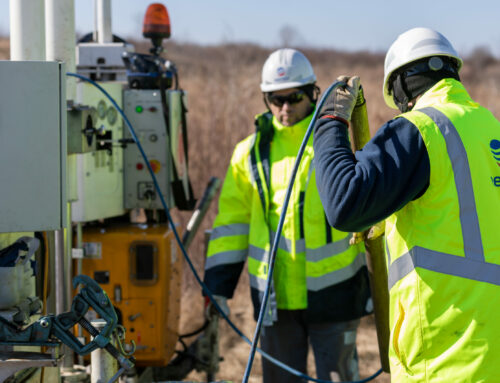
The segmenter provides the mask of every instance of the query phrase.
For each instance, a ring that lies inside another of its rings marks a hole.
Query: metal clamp
[[[42,346],[57,346],[61,342],[68,346],[80,355],[87,355],[98,348],[102,348],[109,352],[119,363],[124,372],[134,367],[134,359],[131,355],[134,350],[130,353],[125,353],[122,346],[125,334],[125,329],[118,325],[117,315],[108,296],[94,280],[84,275],[78,275],[73,280],[73,285],[75,289],[82,284],[80,292],[76,295],[72,302],[71,311],[56,316],[50,315],[42,317],[30,326],[24,329],[0,317],[0,344]],[[85,345],[73,334],[72,330],[76,323],[80,325],[95,338]],[[94,310],[106,323],[100,332],[84,317],[90,309]],[[118,350],[111,342],[113,336],[117,339]]]

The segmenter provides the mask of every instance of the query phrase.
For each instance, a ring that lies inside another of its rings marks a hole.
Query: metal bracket
[[[75,289],[82,284],[80,291],[72,301],[71,311],[57,315],[50,315],[42,317],[30,326],[23,328],[0,317],[0,344],[20,346],[46,346],[53,347],[58,346],[61,342],[68,346],[80,355],[87,355],[98,348],[106,349],[120,364],[120,366],[126,370],[133,368],[134,360],[130,353],[126,354],[111,344],[113,336],[121,341],[124,339],[124,328],[118,326],[117,315],[108,296],[94,280],[84,275],[78,275],[73,280],[73,285]],[[73,334],[73,328],[76,324],[80,325],[93,336],[93,340],[86,344],[82,344],[80,340]],[[90,309],[94,310],[105,323],[102,329],[98,330],[84,317]]]
[[[17,372],[24,369],[34,367],[56,367],[58,364],[59,358],[42,353],[28,352],[0,352],[0,383]]]

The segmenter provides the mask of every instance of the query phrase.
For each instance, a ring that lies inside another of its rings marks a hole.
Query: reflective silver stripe
[[[493,284],[500,285],[500,265],[477,261],[472,259],[448,254],[435,251],[416,246],[407,253],[398,258],[390,265],[388,279],[389,289],[391,289],[396,283],[418,267],[424,269],[440,273]]]
[[[484,253],[474,195],[472,180],[466,151],[462,141],[455,127],[445,114],[434,108],[425,108],[418,110],[429,116],[439,128],[445,140],[448,154],[453,170],[459,205],[465,257],[469,259],[484,262]]]
[[[365,253],[359,253],[353,261],[352,263],[341,269],[333,271],[319,277],[307,277],[307,286],[308,290],[313,291],[317,291],[334,285],[344,281],[352,277],[357,273],[360,268],[366,264],[365,257]]]
[[[500,265],[484,262],[484,253],[474,195],[472,180],[466,151],[462,141],[456,129],[448,117],[438,110],[433,108],[426,108],[418,110],[429,116],[438,127],[445,140],[448,155],[452,166],[458,199],[465,258],[416,246],[398,258],[391,264],[391,258],[388,246],[386,245],[387,256],[390,264],[389,268],[388,283],[390,289],[400,280],[418,267],[424,269],[440,273],[493,284],[500,285]]]
[[[252,164],[252,160],[251,156],[252,150],[251,150],[255,144],[255,143],[257,136],[256,134],[253,134],[249,142],[249,146],[247,148],[249,153],[247,158],[248,174],[249,174],[251,183],[253,184],[256,182],[252,169],[253,165]]]
[[[300,239],[296,241],[296,253],[306,252],[305,251],[305,239]]]
[[[249,257],[254,259],[260,262],[269,262],[269,251],[260,248],[249,244]],[[291,253],[291,240],[286,240],[283,236],[280,239],[280,244],[279,249],[284,250]],[[298,249],[299,246],[305,247],[303,241],[297,241],[297,252],[301,252]],[[288,241],[288,243],[285,242]]]
[[[250,153],[247,158],[247,165],[249,170],[248,172],[252,186],[256,181],[254,177],[252,170],[251,172],[252,167],[252,163],[251,156]],[[250,147],[252,146],[255,139],[254,139]]]
[[[260,262],[268,262],[269,252],[265,250],[252,245],[249,245],[249,254],[248,252],[249,257],[254,259]]]
[[[278,248],[287,252],[291,253],[292,251],[292,240],[286,238],[282,235],[281,234]],[[303,239],[299,239],[295,241],[296,248],[295,253],[300,253],[305,251],[305,240]],[[276,234],[274,231],[271,231],[271,239],[274,241]]]
[[[390,265],[391,265],[391,260],[390,251],[389,251],[387,235],[385,237],[385,244],[387,259],[387,264]]]
[[[348,250],[349,246],[350,234],[347,237],[341,240],[334,242],[332,242],[318,248],[312,249],[306,248],[306,253],[307,261],[313,262],[317,262]]]
[[[242,250],[235,250],[217,253],[207,257],[205,265],[205,270],[218,266],[228,264],[232,264],[242,262],[244,262],[248,252],[246,248]]]
[[[223,237],[239,235],[249,235],[249,224],[237,223],[235,224],[225,225],[214,228],[213,229],[209,240],[214,240]]]
[[[305,189],[307,190],[312,173],[315,168],[315,162],[313,157],[312,159],[309,167],[308,174],[306,182],[306,187]]]
[[[250,280],[250,285],[251,287],[256,289],[259,291],[264,292],[266,287],[267,281],[266,279],[262,279],[254,275],[250,274],[249,276]]]

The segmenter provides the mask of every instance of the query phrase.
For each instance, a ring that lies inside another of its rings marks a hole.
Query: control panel
[[[124,111],[130,121],[147,156],[151,167],[158,181],[160,188],[169,208],[175,207],[171,191],[172,171],[173,161],[177,161],[179,154],[179,143],[182,120],[182,112],[181,99],[184,95],[183,91],[171,90],[166,92],[169,125],[167,129],[161,101],[161,95],[159,90],[142,90],[130,89],[124,91]],[[137,208],[154,209],[163,209],[161,202],[154,187],[153,181],[142,156],[135,144],[128,144],[124,152],[124,204],[127,209]],[[125,137],[130,138],[131,136],[127,130]]]

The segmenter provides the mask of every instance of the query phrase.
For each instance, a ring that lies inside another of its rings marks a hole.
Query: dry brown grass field
[[[237,142],[253,132],[253,116],[265,110],[259,87],[261,67],[271,50],[252,45],[221,45],[208,47],[168,42],[165,55],[178,66],[181,87],[188,92],[189,153],[190,157],[189,169],[196,195],[200,197],[210,177],[215,176],[223,179],[234,146]],[[370,126],[373,134],[387,120],[396,115],[394,111],[385,106],[381,93],[383,74],[383,55],[365,52],[350,53],[315,49],[299,48],[307,55],[315,70],[322,91],[340,74],[360,75],[367,101]],[[500,63],[483,50],[479,49],[467,58],[461,75],[464,83],[473,98],[491,110],[496,116],[500,118]],[[241,381],[248,356],[249,347],[225,324],[221,324],[220,351],[224,358],[217,378],[236,382]],[[198,328],[203,322],[203,302],[200,289],[186,266],[182,300],[181,333],[186,333]],[[358,346],[361,376],[365,378],[380,368],[373,317],[363,319],[358,335]],[[243,273],[234,297],[230,302],[231,317],[239,328],[250,338],[253,334],[255,323],[252,316],[247,274]],[[204,259],[203,231],[210,228],[217,210],[214,202],[189,252],[198,271],[202,275]],[[250,382],[256,383],[261,381],[260,357],[257,355]],[[9,51],[8,40],[3,38],[0,42],[0,59],[8,59]],[[183,228],[189,218],[189,214],[175,212],[175,217]],[[205,375],[194,372],[187,378],[194,381],[204,381]],[[375,382],[390,382],[389,374],[382,374]],[[313,358],[309,362],[309,373],[314,374]],[[146,51],[148,46],[142,43],[138,50]]]

